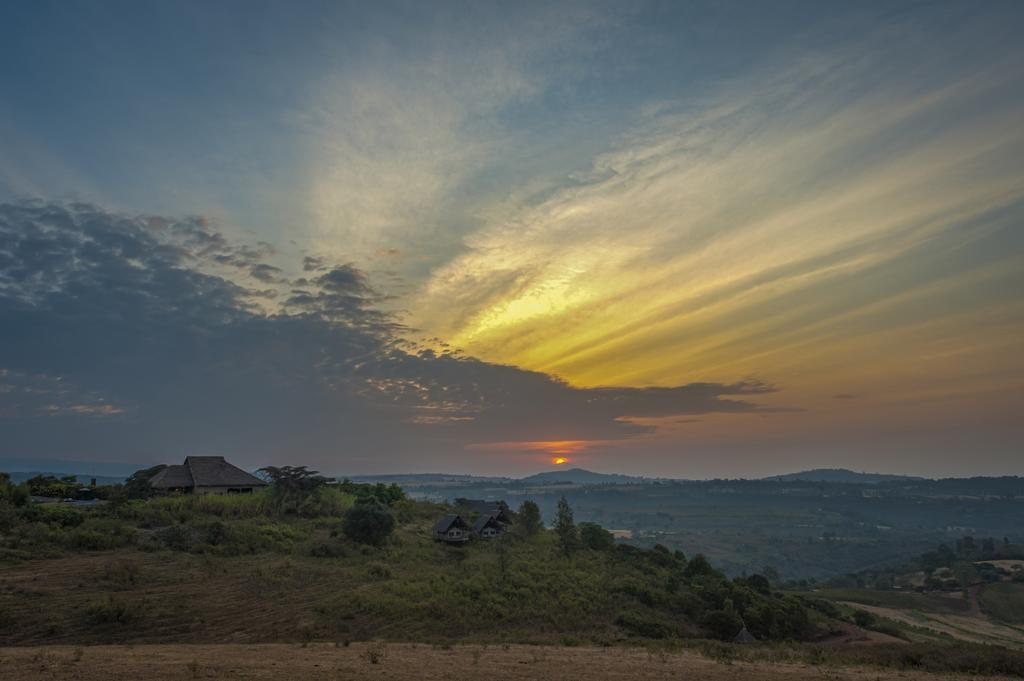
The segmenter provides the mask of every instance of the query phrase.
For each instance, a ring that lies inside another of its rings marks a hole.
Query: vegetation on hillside
[[[546,530],[538,508],[529,500],[518,507],[513,527],[500,539],[450,547],[433,541],[433,522],[452,507],[407,499],[399,487],[330,481],[307,469],[277,470],[269,489],[246,495],[132,498],[119,488],[103,503],[83,508],[61,503],[32,504],[27,486],[0,480],[0,643],[199,642],[230,639],[244,641],[365,640],[377,638],[444,643],[454,641],[583,644],[639,643],[678,646],[705,639],[732,640],[744,625],[760,641],[807,641],[856,622],[880,631],[888,624],[820,598],[780,592],[759,573],[730,579],[700,553],[689,557],[660,545],[644,548],[617,542],[599,523],[576,523],[567,501]],[[1012,653],[998,653],[1005,669],[1018,663]],[[894,657],[884,663],[914,666],[910,658]],[[708,648],[714,655],[733,656],[731,648]],[[962,659],[978,660],[973,649]]]

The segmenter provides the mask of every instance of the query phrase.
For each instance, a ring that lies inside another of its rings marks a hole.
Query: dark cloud
[[[256,279],[262,282],[269,283],[280,283],[284,281],[283,272],[281,268],[265,263],[258,263],[251,266],[249,270],[250,274]]]
[[[832,396],[833,399],[840,400],[852,400],[860,398],[858,395],[849,393],[839,393],[841,394],[836,394]]]
[[[326,268],[326,264],[323,258],[312,256],[307,256],[303,258],[303,271],[309,272],[324,269]]]
[[[191,453],[220,452],[252,465],[271,461],[310,463],[330,470],[424,468],[416,458],[461,451],[467,443],[559,439],[623,439],[652,430],[630,418],[759,411],[748,399],[774,389],[756,381],[728,384],[700,383],[668,388],[575,388],[549,375],[418,348],[401,341],[402,325],[378,307],[381,298],[357,267],[306,256],[302,268],[317,273],[294,288],[251,289],[219,274],[225,264],[243,268],[264,285],[284,282],[281,268],[264,260],[274,249],[233,245],[204,218],[172,219],[111,213],[91,205],[25,202],[0,204],[0,424],[6,448],[16,455],[73,455],[107,459],[163,460]],[[281,308],[270,313],[253,299],[274,300],[280,291]]]

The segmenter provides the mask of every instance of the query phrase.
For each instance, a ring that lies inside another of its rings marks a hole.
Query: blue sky
[[[109,383],[92,375],[114,359],[99,352],[88,366],[65,361],[74,343],[41,358],[19,354],[44,327],[17,304],[46,308],[34,280],[77,281],[80,244],[121,224],[139,244],[174,244],[178,260],[147,260],[155,273],[185,268],[253,292],[232,302],[265,322],[313,314],[338,328],[365,330],[366,315],[325,313],[324,298],[343,294],[325,272],[352,273],[345,292],[373,313],[375,354],[400,345],[421,365],[400,361],[372,381],[381,394],[448,380],[500,386],[549,380],[552,405],[610,387],[644,391],[643,408],[590,419],[569,408],[562,428],[487,397],[488,407],[431,403],[380,421],[399,434],[369,429],[347,448],[334,447],[333,397],[272,421],[283,438],[301,424],[310,431],[307,459],[330,470],[532,471],[569,441],[579,463],[603,470],[620,469],[624,453],[638,473],[700,476],[778,472],[801,466],[838,465],[926,474],[937,453],[951,462],[941,472],[1019,472],[1024,381],[1021,230],[1024,195],[1024,6],[1017,2],[499,3],[24,2],[0,9],[0,201],[5,202],[6,296],[19,329],[3,331],[8,408],[0,426],[18,435],[19,455],[153,457],[254,450],[214,422],[203,436],[160,448],[146,442],[139,425],[178,419],[183,405],[155,403],[142,387]],[[63,225],[60,265],[34,257],[32,233],[49,223]],[[33,375],[39,391],[74,382],[83,402],[19,403]],[[163,228],[187,223],[225,241],[215,252]],[[688,401],[706,385],[720,386],[714,400],[743,395],[743,408]],[[174,310],[206,285],[158,290]],[[454,348],[463,362],[455,373],[433,373]],[[263,365],[279,359],[272,344],[251,350]],[[367,397],[348,377],[345,405]],[[127,272],[119,263],[90,254],[90,264]],[[243,406],[249,397],[224,387],[223,399]],[[251,454],[253,465],[276,457],[270,447]],[[139,366],[157,366],[161,357],[139,355]],[[498,381],[497,366],[521,373]],[[40,423],[57,434],[39,443]]]

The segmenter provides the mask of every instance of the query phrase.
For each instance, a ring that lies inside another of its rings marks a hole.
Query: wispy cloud
[[[543,369],[585,384],[656,384],[688,377],[790,373],[789,362],[771,354],[809,339],[836,349],[854,334],[862,348],[871,344],[865,335],[891,333],[920,318],[910,314],[901,320],[875,306],[912,294],[927,299],[930,322],[963,314],[970,298],[956,292],[998,289],[1020,279],[1021,255],[1013,248],[998,252],[992,244],[1007,240],[1024,198],[1024,146],[1021,53],[967,63],[941,61],[917,68],[919,42],[910,26],[824,52],[789,53],[699,102],[664,102],[641,110],[635,125],[570,184],[552,188],[539,200],[512,207],[464,239],[468,251],[436,270],[414,306],[414,323],[479,356]],[[896,343],[884,353],[892,362],[916,354],[917,346]],[[949,40],[967,45],[981,37],[975,25]],[[935,305],[934,294],[958,281],[945,305]],[[1005,291],[997,298],[1005,316],[1014,312]]]
[[[575,388],[552,376],[454,354],[412,349],[399,338],[401,324],[376,306],[378,298],[361,269],[315,257],[305,262],[316,271],[270,311],[252,301],[263,293],[246,287],[246,276],[261,269],[258,250],[234,243],[203,218],[174,219],[113,213],[88,204],[35,203],[0,204],[0,358],[0,413],[7,447],[25,454],[128,456],[143,450],[162,456],[216,450],[255,464],[291,455],[323,467],[409,468],[424,451],[466,457],[464,446],[489,442],[597,440],[626,441],[658,429],[636,419],[689,414],[760,412],[758,399],[776,390],[763,382],[699,383],[662,388]],[[287,289],[297,282],[281,281],[278,268],[268,268],[272,285]]]

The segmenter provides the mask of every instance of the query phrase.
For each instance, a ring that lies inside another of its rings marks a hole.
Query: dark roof
[[[185,458],[185,465],[189,468],[195,487],[213,486],[242,487],[259,486],[266,486],[265,482],[241,469],[229,463],[222,456],[190,456]]]
[[[495,513],[499,510],[508,510],[507,504],[503,500],[495,501],[476,500],[472,499],[466,499],[465,504],[468,509],[475,513],[488,514]]]
[[[501,529],[501,525],[493,515],[480,515],[474,523],[473,527],[473,531],[478,534],[489,525],[499,530]]]
[[[452,525],[456,525],[464,528],[469,527],[459,515],[453,514],[447,514],[436,522],[434,529],[438,533],[442,533],[447,532]]]
[[[756,642],[757,640],[749,631],[744,624],[740,631],[734,639],[734,642],[739,643],[745,643]]]
[[[191,474],[187,466],[183,465],[169,465],[153,476],[150,480],[150,486],[154,488],[188,488],[193,486],[193,482]]]
[[[221,456],[191,456],[186,458],[184,464],[168,466],[156,474],[150,481],[150,486],[158,489],[206,487],[249,487],[266,486],[265,482],[228,462]]]

